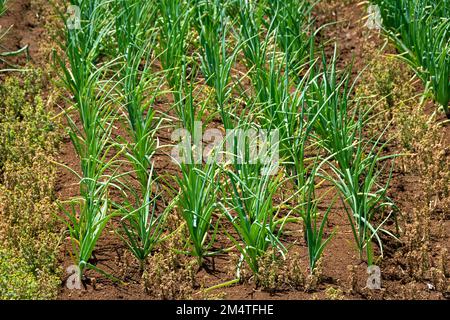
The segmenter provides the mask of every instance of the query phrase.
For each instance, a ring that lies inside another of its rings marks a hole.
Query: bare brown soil
[[[364,289],[367,276],[366,271],[367,265],[360,260],[353,243],[353,238],[343,206],[339,203],[333,208],[327,231],[336,230],[336,234],[325,251],[322,281],[312,293],[290,289],[270,293],[256,288],[253,284],[240,284],[210,292],[221,298],[232,299],[331,299],[329,287],[341,292],[340,298],[351,299],[362,299],[369,298],[386,299],[401,298],[405,285],[402,274],[387,272],[383,274],[383,289],[379,292],[370,292]],[[85,290],[73,291],[66,288],[63,278],[59,299],[154,299],[143,290],[137,264],[133,262],[122,243],[110,226],[99,242],[95,251],[95,262],[99,268],[124,280],[125,284],[118,284],[105,277],[94,272],[89,272]],[[334,21],[338,22],[324,29],[321,34],[322,39],[337,40],[342,66],[348,65],[353,59],[355,76],[367,63],[366,56],[367,47],[378,48],[386,41],[376,33],[369,34],[365,28],[362,19],[365,15],[363,6],[354,4],[324,6],[316,13],[319,24]],[[0,19],[0,25],[4,27],[13,26],[9,34],[3,41],[2,46],[14,51],[28,44],[31,60],[36,65],[46,65],[49,56],[41,52],[40,47],[48,47],[49,38],[43,23],[44,19],[32,9],[31,0],[15,0],[10,2],[8,13]],[[419,192],[416,175],[395,171],[390,194],[402,211],[414,210],[413,196]],[[197,275],[198,280],[205,288],[234,279],[229,271],[232,263],[228,254],[217,256],[210,264],[211,270],[202,269]],[[300,226],[289,226],[289,233],[284,236],[283,241],[287,246],[292,245],[291,250],[300,253],[302,269],[306,270],[307,253]],[[77,195],[78,189],[77,181],[71,173],[61,168],[56,189],[59,200],[65,200]],[[58,161],[76,170],[79,162],[68,137],[64,137]],[[401,270],[394,254],[400,244],[390,240],[386,244],[386,254],[381,266],[381,270]],[[169,160],[168,156],[162,153],[157,156],[157,173],[171,176],[177,173],[176,168]],[[441,299],[446,297],[441,293],[428,289],[426,282],[418,282],[417,287],[421,297],[427,299]],[[70,243],[67,238],[61,248],[61,264],[64,270],[73,263],[70,254]],[[445,221],[446,238],[437,240],[442,247],[450,249],[450,221]],[[41,14],[51,12],[47,1],[35,1],[41,8]],[[168,103],[163,101],[158,107],[162,111],[166,111],[169,107]],[[161,133],[161,141],[168,142],[169,131]],[[224,238],[216,245],[226,247],[231,244]],[[450,125],[443,128],[450,143]],[[13,63],[24,64],[24,58],[14,59]],[[352,281],[356,281],[358,290],[351,291]],[[438,228],[439,220],[432,220],[434,227]],[[331,192],[328,196],[328,203],[335,196]],[[202,298],[202,295],[193,293],[192,298]],[[349,272],[349,266],[353,266],[354,273]],[[432,112],[431,105],[427,112]]]

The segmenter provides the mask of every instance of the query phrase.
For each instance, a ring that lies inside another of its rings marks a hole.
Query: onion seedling
[[[272,21],[273,27],[276,31],[278,44],[282,50],[287,56],[287,60],[290,66],[290,69],[295,76],[299,76],[306,63],[309,62],[311,48],[314,44],[314,35],[312,31],[313,22],[311,16],[311,12],[313,7],[308,0],[287,0],[283,1],[275,0],[268,0],[268,15]]]
[[[162,66],[166,73],[167,81],[171,89],[177,88],[178,86],[180,71],[182,65],[185,61],[187,48],[186,41],[189,32],[191,11],[183,1],[175,0],[162,0],[158,2],[158,12],[160,16],[159,25],[160,34],[159,37],[159,55]]]
[[[324,234],[325,228],[332,205],[330,205],[323,215],[320,221],[320,216],[318,207],[320,199],[317,199],[315,193],[315,183],[314,179],[316,178],[317,170],[319,170],[320,166],[315,165],[304,186],[304,190],[301,191],[302,200],[298,208],[301,217],[303,221],[305,231],[305,237],[308,249],[309,265],[311,274],[314,273],[318,262],[322,256],[324,249],[335,234],[333,233],[324,240]]]
[[[175,178],[179,190],[172,190],[179,194],[175,201],[186,224],[189,236],[187,243],[189,249],[185,253],[197,258],[199,267],[203,266],[204,258],[213,254],[211,250],[215,240],[216,228],[212,236],[208,233],[212,228],[212,220],[214,212],[217,208],[218,169],[213,160],[203,164],[202,140],[201,134],[203,116],[206,104],[205,102],[196,103],[194,93],[195,78],[197,74],[195,69],[188,76],[186,62],[184,60],[177,73],[176,86],[174,93],[174,109],[181,124],[182,130],[180,135],[182,148],[178,150],[178,158],[173,160],[177,162],[181,170],[181,176]]]
[[[276,231],[276,225],[274,222],[274,216],[277,210],[274,206],[273,202],[273,198],[281,183],[280,176],[263,175],[261,166],[253,164],[238,165],[239,169],[233,170],[226,170],[226,174],[228,178],[228,187],[231,193],[230,197],[227,201],[227,206],[222,206],[224,211],[225,215],[232,224],[240,240],[234,239],[231,235],[230,238],[241,253],[241,262],[238,266],[238,279],[240,276],[240,271],[242,267],[242,262],[245,261],[255,275],[259,273],[259,259],[265,255],[270,247],[284,256],[286,250],[279,239],[282,228]]]
[[[284,256],[286,249],[279,239],[284,223],[279,227],[275,220],[278,209],[273,203],[273,199],[281,184],[283,172],[281,170],[277,173],[278,164],[273,157],[272,151],[265,150],[268,154],[260,155],[255,159],[254,149],[255,143],[252,139],[251,129],[256,130],[251,124],[250,118],[240,118],[241,123],[238,131],[229,134],[227,138],[227,144],[232,141],[231,147],[227,148],[229,163],[222,169],[227,182],[221,186],[224,202],[220,204],[225,215],[232,225],[237,234],[238,239],[230,235],[229,236],[241,254],[241,258],[237,268],[239,279],[243,261],[245,261],[254,275],[259,274],[259,260],[267,253],[270,248],[274,249],[274,260],[277,252]],[[246,132],[244,136],[239,135],[238,132]],[[278,144],[276,140],[270,143]]]
[[[231,92],[229,84],[231,76],[231,68],[240,49],[237,45],[230,55],[227,50],[228,36],[229,34],[230,22],[226,14],[224,5],[219,1],[216,0],[212,1],[199,2],[196,6],[196,25],[198,30],[201,47],[200,51],[201,69],[205,77],[207,84],[215,89],[216,104],[220,113],[225,129],[230,129],[232,125],[230,117],[226,108]]]
[[[383,148],[379,143],[383,132],[375,143],[370,140],[365,142],[362,133],[365,115],[356,113],[357,109],[352,112],[348,111],[348,103],[352,89],[349,85],[350,70],[345,71],[339,80],[336,68],[337,55],[335,50],[331,63],[331,67],[327,67],[327,61],[323,54],[323,71],[313,78],[311,83],[308,101],[308,113],[316,118],[314,122],[314,131],[317,136],[318,142],[328,153],[330,161],[328,163],[334,174],[334,178],[330,178],[339,190],[346,207],[348,217],[361,258],[365,248],[369,265],[373,263],[373,257],[372,238],[377,240],[382,254],[383,252],[382,243],[378,233],[381,229],[382,223],[377,227],[373,226],[374,214],[385,207],[394,207],[393,203],[386,195],[390,180],[389,178],[384,186],[380,185],[379,180],[382,172],[379,168],[379,163],[393,156],[380,157],[380,153]]]
[[[89,262],[98,240],[107,223],[112,216],[109,211],[110,203],[108,196],[108,186],[114,181],[114,176],[110,174],[117,156],[111,159],[107,157],[112,147],[110,143],[112,126],[115,116],[109,98],[114,88],[110,80],[103,81],[104,74],[114,65],[114,61],[104,64],[100,67],[96,65],[101,49],[102,43],[111,30],[112,24],[98,15],[105,9],[103,1],[93,1],[89,3],[81,1],[76,3],[84,8],[85,20],[82,20],[81,29],[67,29],[66,38],[66,43],[61,50],[66,53],[67,60],[61,57],[56,57],[62,72],[62,79],[65,86],[72,94],[74,106],[81,123],[79,127],[73,118],[68,114],[69,132],[75,151],[80,159],[81,174],[74,172],[80,180],[80,199],[73,200],[71,208],[65,211],[67,218],[66,223],[69,230],[76,261],[79,267],[81,277],[86,268],[97,268]],[[92,8],[91,4],[98,5]]]
[[[98,91],[96,87],[100,81],[99,77],[105,70],[99,69],[92,73],[88,78],[74,95],[79,98],[75,102],[75,107],[81,120],[81,129],[77,126],[74,120],[68,116],[70,129],[69,134],[77,154],[81,162],[81,175],[77,174],[80,180],[80,188],[81,198],[79,202],[79,213],[73,205],[71,210],[65,210],[68,218],[67,224],[81,275],[86,267],[96,268],[88,262],[99,238],[108,221],[112,216],[109,212],[110,202],[108,198],[108,188],[114,179],[109,173],[116,158],[108,159],[107,156],[111,149],[110,145],[112,124],[115,115],[106,97],[110,94],[103,90]],[[70,72],[67,68],[64,73],[68,76]],[[73,80],[65,78],[66,83]],[[111,84],[105,84],[106,88]]]
[[[265,68],[266,62],[266,52],[270,37],[272,28],[270,26],[266,36],[262,37],[264,16],[264,6],[250,1],[240,0],[239,3],[238,19],[239,29],[238,37],[243,51],[247,68],[253,72],[253,73]]]
[[[130,185],[127,189],[134,194],[135,204],[131,204],[128,200],[118,208],[123,216],[122,222],[123,228],[122,238],[139,261],[142,272],[146,259],[160,240],[163,229],[164,215],[156,215],[156,196],[151,192],[155,182],[152,161],[152,157],[156,150],[156,143],[155,138],[159,123],[155,118],[155,112],[152,107],[154,97],[146,97],[147,91],[158,92],[160,88],[152,88],[150,84],[153,80],[151,69],[151,59],[152,49],[155,44],[155,30],[151,28],[155,23],[156,9],[151,2],[144,0],[115,0],[115,18],[117,46],[123,65],[119,72],[120,79],[119,84],[123,98],[123,104],[128,124],[128,132],[131,142],[125,142],[126,157],[131,166],[139,184],[139,190],[134,190]]]
[[[213,161],[203,165],[188,164],[182,163],[180,164],[182,175],[176,179],[180,190],[177,204],[186,223],[189,236],[188,244],[191,249],[186,253],[197,258],[198,265],[202,266],[204,262],[204,258],[215,253],[210,251],[215,241],[218,223],[213,227],[212,222],[213,214],[218,207],[217,202],[217,193],[219,186],[217,165]],[[212,235],[208,234],[210,230],[214,230]]]

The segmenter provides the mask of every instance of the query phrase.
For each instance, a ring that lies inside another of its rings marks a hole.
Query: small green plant
[[[335,179],[332,179],[342,196],[343,201],[348,205],[345,207],[361,257],[363,250],[366,250],[366,255],[369,265],[374,264],[374,257],[372,241],[376,240],[381,251],[381,255],[383,255],[383,245],[379,234],[380,230],[395,238],[395,236],[382,228],[387,219],[375,226],[373,222],[379,220],[374,218],[377,213],[381,213],[385,209],[395,209],[394,203],[386,195],[391,179],[391,174],[383,186],[380,182],[383,167],[379,168],[382,162],[395,156],[379,156],[384,147],[378,145],[379,141],[371,146],[369,142],[365,143],[359,141],[355,141],[356,147],[352,156],[352,161],[351,166],[346,167],[337,160],[338,165],[331,163],[329,164],[335,175]],[[357,139],[363,139],[360,130]]]
[[[160,32],[159,37],[159,57],[166,74],[167,81],[171,89],[178,90],[179,76],[181,72],[182,65],[186,63],[187,39],[190,26],[191,15],[192,15],[191,11],[185,2],[176,0],[163,0],[158,1],[159,27]]]
[[[226,108],[231,92],[229,84],[231,76],[231,72],[236,56],[240,49],[238,45],[229,55],[227,45],[230,32],[230,22],[223,5],[220,1],[215,0],[213,1],[200,2],[196,7],[196,25],[200,40],[201,47],[200,51],[201,69],[205,77],[207,84],[215,89],[216,104],[221,116],[224,125],[226,129],[230,129],[232,125],[232,120]]]
[[[325,239],[324,232],[332,206],[327,209],[321,218],[319,212],[319,199],[316,198],[315,191],[315,180],[317,171],[320,167],[316,165],[304,186],[305,189],[301,194],[303,198],[298,209],[304,225],[305,239],[308,247],[309,265],[311,275],[315,272],[318,261],[321,259],[323,252],[328,243],[332,239],[334,232]]]
[[[7,8],[6,6],[7,0],[0,0],[0,16],[1,16],[5,13]]]
[[[264,6],[258,4],[258,3],[242,0],[240,0],[238,10],[238,22],[239,32],[237,36],[242,45],[242,50],[244,54],[246,66],[252,73],[256,73],[265,66],[266,52],[271,28],[270,27],[267,35],[263,37]]]
[[[239,237],[239,240],[230,237],[241,254],[241,258],[238,268],[238,278],[240,278],[240,271],[245,260],[254,275],[259,273],[259,259],[264,256],[269,248],[273,248],[277,253],[284,254],[286,250],[278,238],[282,229],[276,230],[276,225],[274,221],[274,216],[277,211],[273,203],[273,197],[280,184],[279,176],[274,177],[261,174],[261,167],[251,164],[241,166],[235,171],[227,170],[226,174],[229,180],[229,188],[231,192],[230,199],[227,200],[228,207],[223,207],[225,215],[232,224]],[[274,255],[272,259],[277,259]]]
[[[302,1],[294,0],[281,1],[275,0],[269,0],[267,11],[276,33],[278,44],[287,57],[289,63],[290,69],[295,76],[299,76],[304,67],[310,60],[310,51],[314,44],[314,34],[312,29],[313,21],[311,17],[313,6],[309,1],[303,0]]]
[[[277,254],[284,256],[286,249],[279,239],[284,226],[283,218],[276,219],[279,209],[274,204],[274,197],[282,182],[283,171],[276,172],[279,163],[270,161],[267,156],[264,162],[259,159],[251,159],[251,154],[249,136],[243,137],[231,136],[227,138],[234,140],[234,148],[229,150],[231,158],[228,164],[222,169],[226,182],[221,185],[224,202],[220,204],[226,217],[231,223],[237,234],[238,240],[234,236],[228,235],[242,255],[237,268],[237,277],[240,278],[244,260],[255,276],[259,273],[259,260],[266,255],[269,249],[273,249],[272,259],[277,259]],[[247,119],[241,119],[241,124],[239,128],[246,131],[252,128],[251,122]],[[239,141],[245,147],[241,149]]]
[[[179,193],[175,201],[184,220],[188,231],[189,239],[187,239],[188,250],[183,253],[196,257],[199,267],[203,266],[204,258],[213,254],[210,250],[214,244],[217,228],[212,228],[212,217],[217,208],[218,170],[213,158],[203,164],[202,139],[200,135],[202,127],[206,125],[201,122],[206,106],[205,102],[196,103],[196,98],[194,91],[196,73],[193,69],[191,74],[187,75],[187,64],[185,60],[178,71],[177,90],[173,93],[175,98],[174,109],[181,127],[180,136],[181,142],[178,157],[173,159],[180,166],[181,176],[175,178],[179,190],[173,189],[174,193]],[[214,229],[214,235],[209,234],[210,229]]]
[[[218,167],[213,161],[204,165],[186,164],[180,164],[182,175],[177,181],[180,191],[179,197],[177,202],[187,227],[189,236],[189,244],[190,250],[186,253],[197,258],[198,265],[201,267],[204,262],[204,258],[215,253],[210,251],[214,243],[218,225],[214,228],[212,220],[214,212],[218,209],[217,199],[217,195],[219,187],[218,180]],[[208,234],[210,230],[214,230],[212,235]]]
[[[156,214],[156,201],[158,197],[152,191],[156,181],[153,169],[152,158],[156,150],[155,135],[160,123],[155,117],[155,112],[152,105],[156,97],[147,98],[146,91],[159,92],[161,85],[156,88],[151,87],[155,77],[151,70],[153,48],[156,43],[156,29],[151,27],[156,23],[157,8],[149,1],[137,0],[133,2],[120,0],[116,0],[115,5],[116,33],[117,45],[123,65],[119,72],[119,85],[123,103],[122,107],[128,123],[129,142],[125,138],[119,148],[125,148],[125,155],[134,170],[130,176],[135,175],[140,188],[135,188],[130,184],[126,182],[123,187],[127,193],[133,195],[134,205],[127,199],[122,204],[118,204],[119,211],[123,216],[122,220],[123,230],[121,236],[140,263],[141,272],[144,270],[144,264],[147,258],[159,241],[163,231],[163,223],[165,216]]]
[[[324,70],[314,77],[310,89],[308,103],[310,117],[315,117],[314,130],[318,144],[326,150],[330,157],[328,163],[334,174],[334,178],[331,179],[339,190],[346,207],[348,217],[361,258],[365,248],[369,265],[373,264],[373,254],[372,239],[376,239],[383,254],[382,242],[378,234],[383,224],[376,227],[372,225],[376,213],[387,207],[394,207],[394,205],[386,195],[390,180],[390,175],[384,187],[379,183],[381,171],[379,167],[381,162],[395,156],[379,156],[384,147],[380,142],[384,132],[375,140],[369,139],[364,141],[363,132],[365,114],[359,113],[356,107],[352,112],[348,108],[352,88],[349,84],[350,69],[339,75],[336,69],[337,54],[336,49],[330,67],[324,55],[322,63]]]
[[[256,92],[258,92],[256,99],[256,108],[252,109],[264,129],[269,130],[277,130],[279,137],[279,152],[282,163],[291,175],[295,176],[296,186],[299,190],[302,188],[307,178],[309,169],[307,165],[308,160],[304,153],[308,148],[308,141],[316,119],[319,116],[320,108],[308,118],[305,111],[301,106],[305,104],[309,85],[309,79],[307,75],[300,80],[295,82],[290,78],[289,67],[289,63],[283,57],[280,61],[274,52],[268,62],[268,69],[260,69],[258,77],[251,79]],[[308,75],[313,70],[311,69],[304,74]]]
[[[65,222],[69,230],[75,260],[80,270],[80,277],[86,268],[97,268],[89,262],[97,242],[111,217],[108,187],[114,179],[111,170],[116,158],[107,158],[112,147],[111,142],[112,123],[115,117],[109,98],[112,89],[111,80],[102,80],[106,70],[110,69],[113,62],[97,66],[98,60],[101,53],[104,40],[111,30],[112,24],[103,14],[107,8],[104,1],[93,1],[88,4],[82,3],[86,20],[82,21],[81,29],[67,29],[66,36],[66,43],[61,45],[67,57],[56,57],[62,73],[61,77],[66,89],[73,94],[73,104],[81,123],[79,127],[73,118],[67,112],[67,117],[69,125],[69,135],[80,161],[81,173],[70,170],[78,177],[80,186],[80,198],[69,201],[69,207],[61,205],[67,218]]]
[[[107,223],[112,216],[109,211],[110,207],[110,201],[108,195],[108,187],[114,178],[107,173],[115,159],[107,160],[107,155],[110,149],[111,127],[112,116],[111,111],[102,104],[95,106],[97,102],[83,100],[78,107],[83,118],[85,131],[80,131],[73,120],[70,120],[70,136],[81,162],[81,175],[73,171],[78,177],[80,181],[80,190],[81,198],[72,200],[70,209],[65,210],[68,219],[66,223],[69,229],[76,261],[82,273],[87,268],[96,268],[89,261],[96,244]],[[92,96],[96,100],[96,96],[92,90],[92,86],[84,97]],[[99,79],[93,78],[95,84]]]

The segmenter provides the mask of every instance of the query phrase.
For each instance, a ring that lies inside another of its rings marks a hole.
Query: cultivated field
[[[326,0],[320,1],[296,0],[0,0],[0,299],[446,299],[450,298],[449,245],[450,241],[450,0]]]

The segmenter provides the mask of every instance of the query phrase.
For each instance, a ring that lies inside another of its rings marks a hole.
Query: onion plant
[[[275,21],[280,18],[278,11],[283,4],[272,3],[273,15],[272,24],[265,24],[269,31],[263,39],[257,34],[262,29],[263,19],[253,3],[241,1],[240,5],[241,9],[239,14],[240,34],[243,44],[243,50],[255,94],[255,106],[252,110],[262,127],[268,130],[277,130],[279,134],[279,149],[281,162],[284,166],[294,182],[294,196],[289,199],[299,204],[294,206],[293,211],[298,213],[302,219],[305,227],[305,237],[308,246],[311,272],[313,272],[316,264],[330,238],[323,240],[323,229],[326,223],[329,210],[324,214],[320,225],[317,224],[318,218],[317,202],[314,198],[314,183],[315,173],[314,166],[307,165],[308,160],[304,153],[308,147],[311,130],[322,108],[318,108],[308,119],[305,111],[306,99],[309,88],[310,74],[313,70],[314,63],[309,55],[313,48],[311,41],[300,50],[293,60],[289,54],[294,53],[293,47],[281,46],[285,51],[285,55],[279,55],[275,50],[268,52],[273,38],[280,41],[280,35],[276,29],[278,24],[286,27],[285,21]],[[308,63],[312,64],[309,69],[304,68],[304,77],[298,77],[299,70]],[[285,38],[289,37],[285,32]],[[292,74],[296,75],[291,79]]]
[[[154,88],[150,85],[154,79],[151,72],[152,54],[156,41],[154,25],[156,14],[156,9],[152,2],[144,0],[115,0],[115,19],[117,46],[123,64],[119,73],[120,79],[119,84],[123,99],[123,106],[128,124],[127,129],[130,139],[125,142],[126,158],[133,168],[133,172],[139,185],[137,191],[130,185],[127,189],[133,194],[134,204],[127,200],[119,206],[123,217],[123,229],[122,236],[131,251],[140,262],[140,266],[142,271],[146,259],[160,240],[163,230],[163,222],[165,215],[156,215],[156,197],[152,190],[155,184],[153,173],[152,157],[156,150],[156,142],[155,137],[159,124],[155,117],[155,112],[152,107],[155,95],[148,97],[147,92],[159,93],[161,85]]]
[[[114,23],[114,19],[111,14],[111,6],[112,2],[109,0],[70,0],[70,4],[78,7],[80,15],[80,30],[76,29],[69,30],[72,38],[75,38],[79,45],[79,49],[86,51],[83,53],[86,57],[90,53],[89,61],[96,62],[97,57],[98,58],[107,51],[107,43],[114,29],[112,26]],[[66,22],[66,17],[63,17]]]
[[[273,29],[269,26],[266,35],[263,36],[264,12],[257,3],[241,0],[239,3],[239,14],[238,18],[239,30],[238,37],[241,44],[243,55],[244,53],[246,67],[249,69],[249,73],[255,93],[255,94],[259,101],[267,101],[267,89],[265,88],[266,82],[268,50],[272,39]]]
[[[231,90],[229,85],[231,74],[231,69],[233,66],[236,56],[239,51],[239,46],[237,46],[229,54],[227,44],[229,40],[230,30],[230,22],[223,3],[218,0],[198,1],[195,9],[197,32],[199,32],[201,69],[205,77],[207,84],[215,89],[216,104],[221,115],[222,121],[226,129],[230,129],[232,125],[226,106],[230,96]]]
[[[201,136],[197,132],[197,124],[204,120],[208,120],[205,115],[206,105],[205,101],[197,103],[197,98],[195,93],[196,79],[198,73],[196,67],[188,71],[188,63],[184,61],[174,74],[175,86],[173,90],[174,102],[174,110],[183,129],[185,129],[190,134],[193,141],[201,141]],[[208,123],[202,123],[204,128]],[[194,159],[195,163],[199,162]]]
[[[433,92],[435,101],[440,104],[450,119],[450,112],[449,106],[450,98],[450,29],[449,6],[448,1],[416,0],[403,0],[399,1],[387,0],[374,0],[373,2],[380,6],[384,27],[387,33],[393,40],[401,54],[400,57],[409,64],[416,73],[423,81],[428,89],[430,86]]]
[[[259,34],[262,29],[264,19],[257,9],[257,4],[245,1],[240,1],[239,23],[240,27],[239,34],[247,66],[250,70],[250,78],[255,94],[257,110],[253,110],[262,115],[259,120],[265,129],[278,129],[280,134],[280,152],[283,160],[290,163],[291,170],[293,165],[300,166],[298,171],[303,172],[301,160],[303,158],[298,152],[302,153],[309,130],[306,125],[302,105],[307,86],[307,77],[297,79],[297,85],[290,79],[291,69],[296,67],[289,58],[288,50],[286,46],[286,55],[279,55],[275,50],[268,52],[273,38],[278,39],[277,32],[272,31],[277,25],[269,25],[267,34],[263,40]],[[309,52],[302,52],[302,62],[309,61]]]
[[[309,261],[310,272],[314,273],[318,262],[322,256],[324,250],[334,234],[334,232],[325,239],[325,229],[332,206],[331,204],[321,217],[319,210],[319,200],[316,196],[315,181],[320,165],[315,164],[310,175],[304,185],[301,193],[302,199],[298,207],[304,226],[305,238],[307,244]]]
[[[188,243],[189,249],[186,253],[197,258],[199,267],[203,265],[205,257],[215,254],[211,250],[215,240],[218,224],[214,227],[212,222],[214,212],[218,209],[217,200],[217,192],[219,187],[218,178],[218,166],[212,161],[202,165],[181,163],[181,177],[176,178],[180,191],[177,203],[186,224],[189,236]],[[213,230],[212,234],[209,233]]]
[[[96,268],[89,261],[96,244],[108,221],[112,216],[109,212],[110,202],[108,198],[108,187],[115,178],[109,173],[115,159],[107,159],[111,148],[110,144],[112,124],[114,118],[114,114],[108,100],[99,94],[110,95],[103,90],[98,91],[97,85],[104,70],[98,68],[85,81],[83,87],[79,87],[75,93],[75,107],[81,120],[81,129],[72,118],[68,117],[70,129],[69,134],[77,154],[81,162],[81,175],[77,174],[80,180],[80,193],[79,206],[79,212],[74,205],[71,210],[65,210],[68,218],[67,224],[70,234],[76,259],[81,272],[87,267]],[[65,68],[64,73],[66,77],[64,80],[68,88],[76,83],[71,77],[72,71]]]
[[[276,129],[279,133],[280,140],[279,147],[280,157],[284,166],[294,182],[293,186],[295,191],[294,200],[300,203],[295,208],[303,222],[305,233],[305,238],[308,248],[310,267],[311,274],[315,270],[316,264],[328,242],[331,240],[331,236],[324,240],[324,230],[331,207],[325,212],[320,223],[319,219],[318,200],[315,196],[315,183],[316,173],[319,168],[312,158],[308,159],[306,152],[307,148],[311,147],[310,138],[315,123],[322,111],[323,105],[316,109],[315,113],[310,114],[308,119],[305,106],[309,88],[309,73],[313,72],[314,64],[296,84],[289,80],[289,62],[283,67],[283,63],[276,59],[274,54],[269,63],[269,69],[265,78],[267,82],[266,86],[267,94],[263,97],[268,97],[268,101],[258,101],[262,110],[260,120],[263,127],[272,130]]]
[[[243,0],[239,0],[238,20],[239,32],[238,37],[242,45],[242,50],[244,54],[246,65],[249,69],[255,72],[264,67],[265,63],[267,46],[270,33],[268,31],[266,36],[261,35],[263,31],[264,11],[264,7],[258,5],[258,3]]]
[[[176,202],[181,214],[186,224],[189,237],[187,244],[189,249],[183,253],[196,257],[199,267],[203,265],[205,257],[211,256],[215,254],[212,250],[218,225],[213,226],[213,213],[218,209],[217,193],[219,187],[218,178],[218,167],[214,160],[206,163],[196,163],[192,157],[194,153],[188,153],[192,160],[179,163],[181,171],[181,176],[176,178],[177,185],[179,189],[179,195]],[[213,230],[212,234],[209,233]]]
[[[68,114],[69,134],[76,152],[80,160],[81,174],[76,173],[80,180],[80,198],[73,201],[70,209],[65,210],[67,217],[66,223],[69,230],[76,261],[80,269],[80,277],[86,268],[97,268],[89,262],[98,240],[108,221],[112,216],[109,211],[110,203],[108,196],[108,187],[114,178],[111,174],[112,168],[115,158],[109,159],[108,155],[111,148],[110,140],[114,113],[110,103],[109,98],[114,87],[110,81],[102,81],[106,72],[114,62],[98,66],[97,62],[102,42],[111,29],[112,24],[98,16],[102,6],[99,1],[94,1],[99,7],[91,7],[85,2],[76,3],[80,5],[86,5],[84,14],[86,19],[82,21],[82,29],[67,30],[66,41],[62,49],[68,59],[57,57],[62,73],[62,79],[66,88],[72,93],[73,97],[74,108],[80,121],[79,127],[72,117]]]
[[[211,250],[215,240],[216,229],[212,223],[213,215],[217,208],[218,170],[217,165],[212,158],[204,164],[203,160],[201,128],[207,125],[201,122],[204,117],[204,111],[206,107],[205,101],[197,103],[194,93],[195,80],[197,76],[197,70],[187,71],[187,62],[183,61],[179,69],[173,73],[176,77],[174,82],[177,86],[174,95],[174,109],[182,129],[180,137],[181,149],[177,150],[183,154],[176,154],[179,158],[174,160],[178,162],[181,172],[181,176],[175,177],[177,190],[173,191],[178,194],[175,202],[185,222],[189,236],[187,240],[188,251],[183,249],[183,253],[196,257],[199,267],[203,266],[205,258],[216,253]],[[213,234],[209,233],[214,230]]]
[[[267,254],[270,248],[274,249],[274,254],[277,252],[284,255],[286,250],[279,238],[283,228],[277,228],[274,217],[278,209],[274,206],[273,199],[281,183],[281,175],[274,176],[263,174],[263,169],[261,164],[248,164],[234,165],[234,170],[226,170],[225,173],[228,178],[228,184],[224,193],[230,190],[230,196],[226,200],[226,204],[222,206],[225,215],[232,224],[239,238],[239,239],[229,236],[241,254],[241,258],[238,267],[238,278],[240,278],[240,273],[244,260],[246,262],[254,275],[259,274],[259,259]]]
[[[291,71],[296,75],[300,75],[301,71],[309,60],[310,54],[310,50],[314,43],[314,37],[312,28],[313,22],[311,16],[311,12],[314,6],[307,0],[287,0],[283,1],[275,0],[268,0],[268,16],[269,16],[277,35],[277,42],[281,49],[287,56]]]
[[[187,45],[186,40],[189,32],[190,24],[191,11],[184,1],[174,0],[163,0],[158,1],[159,27],[160,31],[159,40],[159,55],[162,66],[166,73],[167,81],[171,89],[176,87],[179,80],[180,69],[186,58]]]
[[[289,70],[290,64],[284,58],[278,60],[274,52],[268,63],[270,67],[266,70],[260,70],[259,73],[263,75],[258,82],[254,83],[255,90],[259,93],[257,96],[257,104],[260,115],[259,121],[264,128],[270,130],[278,129],[280,140],[280,155],[283,162],[288,171],[296,177],[297,185],[300,189],[303,185],[307,169],[305,166],[305,150],[308,146],[308,141],[315,119],[314,115],[308,120],[305,114],[305,100],[309,85],[307,76],[303,77],[296,83],[291,80],[289,76]],[[304,73],[309,74],[310,70]]]
[[[311,131],[324,106],[319,107],[314,114],[310,114],[310,119],[306,115],[305,108],[309,84],[308,74],[314,70],[312,66],[296,84],[289,80],[289,66],[287,62],[283,69],[283,63],[276,59],[274,54],[269,63],[269,69],[265,78],[267,82],[266,87],[268,101],[260,101],[261,115],[259,119],[263,127],[269,130],[278,130],[280,139],[279,150],[282,162],[294,183],[295,194],[293,198],[298,204],[293,211],[299,213],[304,225],[305,233],[305,238],[308,248],[310,267],[310,271],[314,272],[317,262],[320,258],[325,247],[331,239],[331,236],[324,240],[324,230],[331,207],[325,212],[320,223],[319,219],[318,200],[315,196],[315,183],[316,173],[319,168],[313,160],[308,158],[305,152],[311,146],[310,139]]]
[[[314,120],[313,116],[310,122],[305,115],[305,100],[309,84],[309,75],[312,67],[304,70],[304,77],[291,77],[291,65],[287,55],[278,55],[275,50],[269,53],[267,51],[270,35],[262,43],[258,37],[245,39],[255,27],[257,23],[251,12],[251,7],[244,7],[249,11],[242,10],[241,32],[245,40],[243,48],[249,66],[252,70],[250,76],[255,95],[255,100],[253,112],[258,115],[258,121],[265,130],[278,130],[280,141],[280,155],[283,163],[290,173],[296,176],[297,187],[302,188],[307,170],[305,166],[304,155],[307,142]]]
[[[269,252],[273,248],[273,259],[277,258],[278,254],[284,256],[286,249],[279,239],[284,226],[283,220],[276,220],[279,208],[274,205],[273,199],[282,183],[283,170],[277,171],[279,163],[275,161],[273,152],[276,148],[278,143],[277,139],[255,142],[252,132],[258,136],[259,127],[255,125],[255,115],[240,115],[238,129],[228,133],[227,140],[227,163],[222,169],[226,182],[221,185],[223,200],[220,205],[226,217],[231,223],[237,234],[237,238],[231,235],[229,237],[241,254],[241,258],[237,267],[237,275],[239,279],[244,261],[254,275],[259,274],[259,260]],[[275,143],[275,148],[266,149],[264,155],[259,151],[256,155],[254,147],[262,143]]]
[[[369,265],[373,264],[373,253],[372,240],[377,240],[382,255],[383,251],[382,243],[378,233],[383,225],[374,226],[375,214],[385,208],[395,206],[386,195],[390,180],[390,176],[384,186],[380,182],[380,176],[383,171],[380,167],[382,161],[395,156],[379,156],[384,147],[379,145],[383,132],[374,143],[371,139],[365,140],[362,132],[366,115],[357,113],[357,108],[352,112],[348,109],[348,105],[352,88],[349,84],[350,70],[345,71],[342,75],[338,75],[336,68],[336,49],[329,68],[326,60],[323,56],[323,71],[312,79],[312,84],[309,90],[308,107],[308,113],[314,116],[318,113],[314,126],[314,131],[317,136],[318,142],[330,155],[330,159],[328,163],[334,174],[332,180],[338,189],[346,206],[347,214],[360,255],[366,250]]]
[[[353,156],[351,167],[341,167],[340,163],[330,163],[330,166],[335,175],[334,183],[339,190],[346,204],[345,208],[360,255],[365,249],[368,264],[373,265],[374,259],[372,241],[376,240],[381,251],[381,255],[383,255],[383,245],[378,231],[384,232],[393,237],[393,235],[382,228],[384,223],[387,219],[381,222],[376,226],[373,222],[376,214],[381,212],[385,209],[391,209],[395,208],[394,203],[386,196],[392,175],[390,173],[385,184],[380,183],[384,167],[380,163],[394,156],[381,156],[382,148],[377,149],[377,144],[363,143],[358,140]],[[358,139],[362,139],[362,135],[360,130]]]

